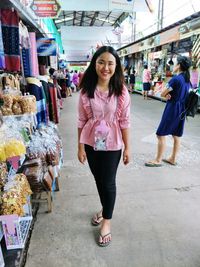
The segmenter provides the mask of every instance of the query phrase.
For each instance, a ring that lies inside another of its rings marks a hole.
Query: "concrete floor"
[[[144,166],[145,161],[153,158],[156,150],[156,139],[154,134],[160,120],[161,114],[165,104],[157,100],[144,101],[140,95],[131,95],[132,101],[131,115],[132,125],[131,139],[132,143],[132,162],[126,167],[120,164],[117,179],[118,191],[112,226],[112,233],[113,241],[109,247],[103,248],[97,246],[96,241],[98,234],[98,227],[91,227],[90,222],[91,216],[100,209],[96,188],[88,167],[80,164],[77,159],[77,131],[76,126],[78,93],[74,93],[72,98],[66,98],[59,127],[63,141],[64,155],[64,165],[61,172],[60,186],[61,190],[55,193],[52,214],[43,213],[43,206],[39,211],[32,235],[27,260],[26,267],[200,267],[200,180],[199,176],[200,158],[200,114],[186,122],[185,134],[182,140],[182,147],[178,161],[178,166],[171,166],[165,165],[160,168],[149,168]],[[171,139],[168,138],[167,152],[171,147]]]

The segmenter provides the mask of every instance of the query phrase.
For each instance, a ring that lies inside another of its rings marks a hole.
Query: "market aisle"
[[[200,232],[200,211],[199,207],[200,199],[199,173],[200,159],[199,115],[189,121],[186,126],[186,130],[178,167],[164,165],[162,168],[148,168],[144,166],[145,160],[151,159],[155,152],[155,138],[154,133],[159,121],[164,104],[156,100],[144,101],[140,95],[132,95],[132,147],[133,161],[128,167],[120,166],[117,179],[118,185],[118,194],[112,227],[113,241],[109,247],[105,248],[98,247],[95,241],[99,229],[90,225],[90,217],[98,210],[99,206],[95,185],[92,177],[87,166],[79,164],[76,157],[77,149],[76,109],[78,97],[76,92],[72,98],[66,98],[60,125],[60,131],[62,136],[64,151],[64,165],[61,172],[60,192],[56,192],[53,207],[53,212],[49,214],[43,213],[41,208],[37,217],[30,244],[26,267],[156,267],[182,267],[186,266],[195,267],[200,266],[199,252],[200,248],[199,238]],[[171,144],[170,138],[168,150]]]

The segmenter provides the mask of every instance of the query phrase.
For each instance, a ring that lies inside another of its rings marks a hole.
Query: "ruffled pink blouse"
[[[126,129],[130,127],[130,97],[128,91],[124,86],[123,91],[121,96],[117,97],[113,95],[110,98],[108,95],[108,91],[102,92],[96,89],[94,94],[94,98],[88,98],[86,94],[80,93],[78,108],[78,128],[81,128],[82,130],[80,138],[80,143],[89,145],[94,147],[94,138],[95,127],[99,125],[101,120],[105,120],[106,124],[109,128],[109,133],[106,140],[107,150],[113,151],[122,149],[123,143],[121,129]]]

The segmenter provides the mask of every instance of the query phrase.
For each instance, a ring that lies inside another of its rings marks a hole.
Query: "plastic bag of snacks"
[[[37,111],[36,100],[35,96],[31,95],[27,95],[29,96],[23,96],[20,101],[20,105],[22,109],[23,113],[36,113]]]
[[[7,141],[9,142],[5,142],[4,147],[5,152],[6,156],[6,158],[8,158],[16,156],[20,156],[24,154],[26,154],[26,148],[22,141],[20,140],[15,139],[11,139],[9,140]]]
[[[19,216],[24,216],[25,212],[24,210],[24,206],[27,202],[27,196],[31,194],[32,192],[30,188],[29,184],[24,174],[18,174],[14,176],[13,176],[11,180],[4,186],[4,191],[2,194],[1,198],[2,202],[0,208],[0,214],[3,215],[7,215],[16,214]]]
[[[4,162],[0,163],[0,192],[6,183],[7,181],[8,170],[7,172],[7,167],[6,163],[2,163]],[[1,151],[0,154],[1,156]]]

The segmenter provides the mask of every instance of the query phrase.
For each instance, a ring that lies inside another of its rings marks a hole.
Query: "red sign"
[[[48,17],[53,18],[57,17],[59,12],[61,8],[60,4],[56,1],[58,0],[33,0],[33,1],[30,7],[34,12],[36,16],[41,17]]]

